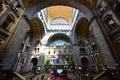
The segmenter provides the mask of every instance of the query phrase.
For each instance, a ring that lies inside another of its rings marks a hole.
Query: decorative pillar
[[[105,66],[106,64],[108,68],[115,69],[115,66],[114,66],[116,62],[115,61],[113,57],[112,53],[107,42],[109,42],[109,40],[105,38],[108,38],[106,34],[106,36],[104,35],[105,33],[103,35],[103,31],[101,30],[104,30],[100,28],[104,26],[105,25],[103,25],[98,17],[99,16],[95,16],[90,25],[92,28],[93,26],[93,34],[94,34],[99,47],[100,47],[100,49],[103,59]]]
[[[73,52],[75,65],[76,66],[80,65],[80,53],[79,49],[78,44],[73,44]]]

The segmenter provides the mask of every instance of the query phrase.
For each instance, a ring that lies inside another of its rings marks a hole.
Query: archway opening
[[[88,19],[84,18],[81,18],[77,24],[76,29],[76,33],[75,31],[77,38],[78,43],[80,41],[86,41],[87,40],[89,36],[91,26],[90,28]]]
[[[87,68],[88,64],[88,59],[85,57],[84,56],[81,60],[82,66],[86,66]]]
[[[50,46],[56,46],[61,47],[66,46],[70,47],[72,44],[71,40],[67,35],[59,33],[52,35],[48,40],[47,45]]]
[[[34,65],[32,66],[37,66],[38,60],[35,56],[33,59],[32,57],[31,63]]]
[[[56,34],[55,34],[51,36],[48,40],[47,45],[47,51],[49,51],[45,54],[46,58],[45,56],[46,61],[45,66],[52,66],[53,68],[60,69],[64,69],[69,67],[67,66],[74,66],[74,60],[72,46],[71,40],[67,35],[60,33]]]
[[[90,12],[90,7],[89,7],[85,5],[83,4],[85,3],[70,0],[63,0],[57,1],[55,0],[51,1],[47,0],[49,1],[37,2],[37,4],[32,3],[34,4],[30,6],[32,7],[29,6],[28,11],[27,9],[26,14],[29,19],[33,17],[36,13],[45,8],[52,6],[67,6],[80,10],[78,11],[82,11],[84,14],[85,12],[85,14],[88,19],[92,18],[93,15],[91,11]]]

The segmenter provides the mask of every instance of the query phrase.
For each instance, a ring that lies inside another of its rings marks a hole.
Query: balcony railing
[[[12,67],[9,69],[4,70],[1,68],[5,66],[2,64],[0,64],[0,80],[25,80],[25,78],[18,73],[13,71],[12,68],[14,67]]]
[[[99,74],[95,77],[94,76],[94,80],[120,80],[120,70],[106,70],[108,71],[104,71]]]

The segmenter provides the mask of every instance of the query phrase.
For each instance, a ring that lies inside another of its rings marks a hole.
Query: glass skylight
[[[50,30],[69,30],[70,28],[69,21],[67,19],[63,18],[59,17],[61,18],[56,18],[51,21],[50,25],[51,26],[47,28]]]

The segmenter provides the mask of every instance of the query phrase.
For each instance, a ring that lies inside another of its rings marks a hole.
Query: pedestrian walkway
[[[68,79],[71,80],[76,80],[76,77],[74,73],[68,73]]]
[[[85,76],[81,77],[83,76],[79,74],[75,74],[76,71],[69,71],[68,70],[67,75],[59,74],[61,75],[56,75],[51,73],[51,69],[49,69],[48,71],[47,69],[46,73],[44,69],[43,71],[39,73],[33,74],[31,72],[23,75],[21,75],[27,79],[25,80],[92,80],[94,79],[86,76],[85,78]]]

